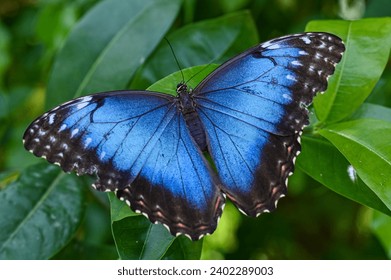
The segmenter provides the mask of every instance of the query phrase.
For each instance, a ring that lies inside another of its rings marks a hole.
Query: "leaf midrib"
[[[18,233],[37,211],[42,205],[46,200],[47,198],[55,188],[59,180],[63,177],[65,173],[61,172],[60,172],[58,176],[56,176],[50,185],[45,192],[37,202],[33,208],[29,211],[28,215],[26,215],[24,219],[20,221],[20,222],[13,232],[12,232],[2,245],[0,249],[1,252],[7,245]]]

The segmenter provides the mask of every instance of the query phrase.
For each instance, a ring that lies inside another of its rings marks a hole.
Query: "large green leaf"
[[[250,13],[246,12],[239,12],[220,17],[215,19],[207,20],[188,25],[168,35],[167,38],[172,46],[181,67],[185,68],[198,65],[225,60],[233,56],[258,43],[257,30]],[[179,70],[174,58],[171,50],[167,42],[163,41],[157,50],[150,57],[145,64],[137,74],[131,84],[131,88],[143,89],[155,82],[171,73]],[[190,77],[185,77],[186,81]]]
[[[379,198],[386,205],[388,209],[391,209],[391,142],[391,123],[382,120],[368,119],[361,119],[341,123],[329,126],[319,131],[319,133],[330,141],[347,159],[352,165],[359,176],[365,183]]]
[[[307,136],[304,136],[302,140],[302,152],[298,158],[296,165],[304,171],[310,176],[337,193],[357,202],[378,210],[386,214],[391,216],[391,212],[384,203],[361,179],[357,174],[355,174],[352,166],[349,162],[338,150],[338,149],[329,142],[323,138]]]
[[[312,21],[306,26],[306,31],[327,31],[335,34],[341,37],[344,41],[346,45],[346,50],[336,72],[331,79],[327,92],[315,99],[314,105],[318,119],[322,122],[330,123],[339,121],[351,115],[361,105],[371,92],[381,75],[388,61],[391,45],[391,18],[375,18],[353,21]]]
[[[13,182],[4,190],[0,192],[0,259],[47,259],[51,257],[61,249],[71,238],[74,234],[82,218],[84,210],[84,190],[79,186],[83,183],[76,176],[60,174],[59,168],[55,166],[49,166],[45,163],[32,166],[24,170],[17,181]]]
[[[89,93],[125,88],[138,67],[144,62],[160,41],[173,22],[179,10],[181,0],[107,0],[100,3],[90,10],[84,18],[75,26],[55,62],[48,86],[47,109],[72,98]]]

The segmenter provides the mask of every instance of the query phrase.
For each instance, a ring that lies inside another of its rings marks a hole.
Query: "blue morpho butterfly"
[[[62,104],[39,117],[28,127],[23,137],[25,148],[34,154],[60,166],[67,172],[74,170],[79,174],[96,174],[98,178],[93,186],[99,191],[113,191],[135,211],[146,215],[151,222],[164,224],[173,235],[184,234],[194,241],[215,230],[227,196],[243,213],[253,217],[275,209],[278,199],[287,194],[287,177],[293,173],[295,159],[300,150],[300,137],[304,125],[309,124],[307,107],[317,92],[326,91],[328,77],[333,74],[336,64],[340,61],[345,48],[340,38],[327,33],[304,33],[281,37],[258,45],[227,61],[210,74],[193,91],[183,82],[177,85],[177,97],[161,93],[145,91],[112,91],[81,97]],[[216,167],[217,173],[203,155],[205,151],[209,153]]]

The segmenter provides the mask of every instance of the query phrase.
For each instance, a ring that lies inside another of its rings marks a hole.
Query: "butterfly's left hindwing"
[[[293,172],[295,158],[300,150],[300,137],[303,126],[308,124],[308,106],[317,92],[326,90],[328,77],[333,74],[336,65],[340,60],[345,47],[337,36],[325,33],[303,33],[279,38],[259,45],[230,60],[218,68],[196,87],[193,92],[195,102],[207,136],[208,147],[227,195],[242,211],[251,216],[256,216],[265,211],[273,210],[278,199],[285,194],[287,177]]]
[[[66,171],[74,170],[79,174],[97,174],[98,179],[94,185],[97,189],[107,191],[116,191],[119,198],[126,201],[135,211],[144,213],[152,222],[160,222],[168,226],[172,234],[186,234],[194,240],[215,230],[218,218],[221,214],[224,199],[218,188],[219,182],[190,136],[183,117],[176,108],[174,98],[170,96],[151,92],[117,91],[78,98],[53,109],[32,123],[24,134],[24,146],[37,156],[44,157],[50,162],[60,165]]]

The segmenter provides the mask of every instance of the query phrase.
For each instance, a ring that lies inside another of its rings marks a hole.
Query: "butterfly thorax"
[[[185,120],[187,126],[193,139],[194,139],[198,146],[202,151],[206,151],[207,146],[206,143],[206,138],[204,129],[202,123],[196,110],[196,103],[193,97],[192,92],[185,83],[182,82],[177,85],[177,94],[178,92],[177,101],[177,106],[179,110],[182,114]]]

